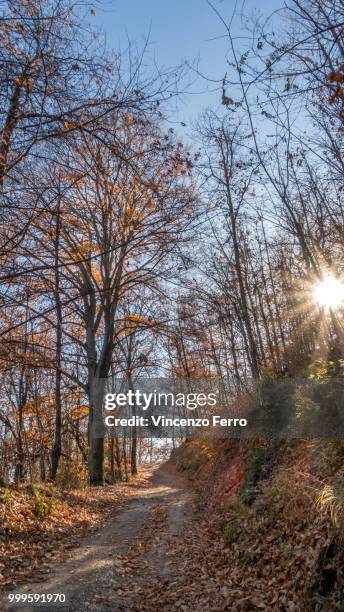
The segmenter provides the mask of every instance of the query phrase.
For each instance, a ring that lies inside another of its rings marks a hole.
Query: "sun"
[[[321,306],[327,309],[335,309],[344,306],[344,284],[338,280],[335,276],[328,274],[320,281],[314,286],[313,292],[314,300]]]

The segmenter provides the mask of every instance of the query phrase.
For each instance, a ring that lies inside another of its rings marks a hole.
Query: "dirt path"
[[[53,610],[67,610],[71,612],[119,611],[140,610],[146,580],[164,583],[173,579],[178,571],[169,560],[169,539],[182,532],[190,507],[192,496],[184,480],[169,462],[154,468],[146,470],[147,479],[137,484],[133,482],[129,486],[138,489],[125,508],[96,533],[84,539],[80,546],[72,552],[69,560],[64,564],[57,565],[52,576],[44,583],[31,583],[15,591],[22,593],[65,593],[68,601],[68,606],[46,604],[39,607],[8,605],[6,600],[2,606],[2,610],[43,610],[49,612]]]

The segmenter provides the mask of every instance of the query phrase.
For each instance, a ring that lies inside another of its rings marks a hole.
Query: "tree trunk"
[[[20,404],[18,407],[18,426],[16,440],[17,449],[16,450],[17,454],[16,459],[15,469],[14,480],[16,484],[23,482],[24,476],[24,461],[25,457],[23,445],[23,405]]]
[[[24,478],[24,458],[25,458],[22,440],[22,432],[19,428],[17,442],[17,453],[14,479],[16,484],[23,482]],[[23,426],[20,424],[20,428]]]
[[[89,448],[89,458],[88,465],[89,477],[89,481],[90,485],[95,486],[104,486],[104,439],[96,437],[91,437]]]
[[[109,451],[110,471],[110,480],[113,484],[116,481],[115,468],[114,447],[114,440],[112,437],[110,441]]]
[[[133,475],[137,475],[138,471],[137,470],[137,429],[135,425],[134,425],[132,429],[132,434],[131,455],[131,474]],[[134,414],[134,409],[133,411],[133,416]]]
[[[89,483],[93,486],[104,486],[104,432],[105,434],[103,419],[103,404],[105,389],[105,379],[101,378],[93,378],[90,382],[90,412],[89,435],[89,446],[88,465]]]
[[[127,457],[126,442],[126,437],[124,433],[123,436],[122,447],[123,451],[124,469],[124,474],[125,482],[128,482],[129,480],[128,467]]]
[[[56,216],[55,252],[55,301],[57,321],[56,328],[56,364],[55,387],[55,422],[54,443],[51,454],[51,464],[50,477],[55,481],[62,450],[61,436],[62,420],[61,379],[61,362],[62,340],[62,309],[60,295],[59,259],[60,225],[60,208],[59,204]]]
[[[17,124],[20,100],[24,80],[26,77],[26,67],[22,74],[16,79],[7,113],[5,124],[1,135],[0,146],[0,186],[2,187],[8,168],[8,160],[13,133]]]
[[[131,475],[137,475],[137,430],[136,425],[133,425],[131,432]],[[132,408],[132,416],[136,419],[136,407],[135,402]],[[132,380],[130,374],[129,381],[129,388],[134,391]]]

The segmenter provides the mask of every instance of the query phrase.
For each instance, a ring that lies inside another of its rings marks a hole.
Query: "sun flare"
[[[321,281],[314,286],[313,294],[314,298],[318,305],[323,307],[327,309],[333,309],[341,307],[344,305],[344,284],[338,280],[335,276],[329,274],[325,276]]]

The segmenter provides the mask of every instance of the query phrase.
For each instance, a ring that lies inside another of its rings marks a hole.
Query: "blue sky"
[[[140,47],[150,31],[150,45],[147,55],[149,61],[154,57],[160,66],[176,66],[182,61],[199,59],[198,65],[201,72],[210,78],[221,79],[226,71],[225,57],[227,42],[223,39],[213,40],[224,33],[218,19],[204,0],[108,0],[107,4],[97,11],[96,22],[106,33],[108,45],[114,49],[125,48],[129,39],[134,40]],[[217,86],[191,74],[189,78],[193,81],[189,93],[178,105],[178,122],[183,121],[187,123],[201,111],[204,106],[220,104],[220,93],[212,91]],[[282,0],[246,0],[244,4],[246,15],[259,14],[267,17],[275,10],[281,7]],[[224,17],[229,19],[235,6],[235,0],[214,0],[214,3]],[[234,33],[239,36],[244,34],[238,17],[234,23]],[[237,1],[238,13],[243,2]]]

